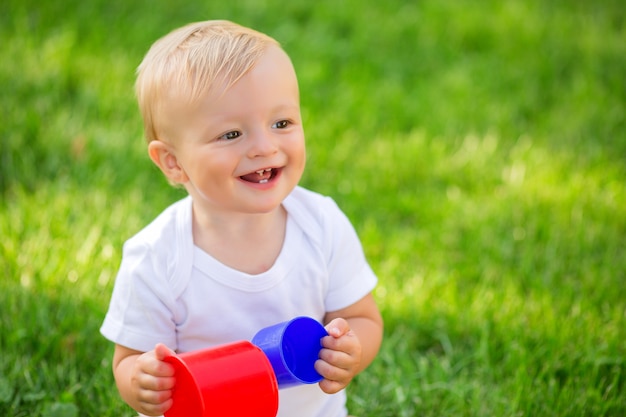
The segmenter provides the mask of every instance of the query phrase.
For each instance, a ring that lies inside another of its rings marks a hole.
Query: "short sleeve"
[[[174,299],[166,277],[169,268],[166,260],[156,254],[148,244],[130,240],[124,246],[122,262],[117,276],[108,311],[100,331],[108,339],[117,344],[140,351],[147,351],[153,349],[156,343],[163,343],[172,349],[176,349],[176,324]]]
[[[327,197],[325,203],[324,222],[325,236],[324,247],[326,252],[329,277],[329,289],[326,298],[326,311],[335,311],[350,306],[371,292],[377,284],[377,278],[367,261],[359,238],[354,228],[349,220],[332,199]]]

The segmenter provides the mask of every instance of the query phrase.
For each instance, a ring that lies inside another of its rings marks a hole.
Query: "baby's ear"
[[[148,146],[148,152],[151,159],[160,169],[171,183],[179,184],[183,184],[189,180],[183,168],[179,164],[176,156],[174,152],[174,148],[170,145],[164,142],[157,140],[152,140]]]

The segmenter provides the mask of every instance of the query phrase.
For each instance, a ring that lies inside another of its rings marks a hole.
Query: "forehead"
[[[160,112],[163,128],[168,131],[185,129],[185,125],[190,126],[200,120],[204,123],[229,119],[240,116],[252,114],[261,115],[268,112],[290,108],[299,111],[299,95],[297,79],[294,68],[288,56],[280,47],[272,45],[268,47],[254,64],[251,69],[237,79],[231,80],[223,78],[196,100],[191,100],[175,90],[163,101]]]
[[[265,98],[269,99],[284,94],[293,93],[298,94],[298,83],[294,68],[287,54],[280,47],[270,46],[264,52],[256,61],[250,69],[236,78],[231,79],[223,78],[201,97],[201,101],[223,101],[229,98],[235,99],[254,98]],[[261,94],[265,97],[255,97]]]
[[[208,104],[214,103],[216,112],[224,106],[236,107],[240,105],[243,109],[252,110],[256,104],[261,111],[263,106],[298,105],[299,101],[298,83],[294,68],[287,54],[281,49],[277,47],[269,47],[250,70],[234,83],[208,95]]]
[[[191,85],[184,86],[185,81],[171,83],[162,96],[164,102],[175,101],[193,106],[198,101],[204,100],[208,97],[219,99],[226,95],[238,85],[242,79],[252,80],[258,82],[284,81],[294,83],[297,89],[297,78],[291,61],[287,54],[277,45],[271,45],[266,46],[257,58],[249,62],[246,66],[233,71],[233,68],[227,68],[212,75],[210,80],[202,82],[190,79],[188,81]],[[200,88],[196,90],[195,86]]]

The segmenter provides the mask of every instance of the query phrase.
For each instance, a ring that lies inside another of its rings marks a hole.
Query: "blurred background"
[[[50,2],[3,0],[0,11],[0,416],[132,416],[118,396],[110,370],[112,346],[98,334],[119,264],[123,242],[184,193],[170,187],[149,161],[133,93],[134,71],[152,42],[175,28],[196,20],[228,19],[266,33],[279,40],[292,59],[299,75],[308,157],[303,186],[333,197],[352,220],[380,282],[375,294],[386,321],[386,338],[378,360],[349,387],[351,414],[362,416],[626,416],[626,79],[625,9],[622,1],[459,0],[282,2],[271,0],[215,2],[94,0]]]

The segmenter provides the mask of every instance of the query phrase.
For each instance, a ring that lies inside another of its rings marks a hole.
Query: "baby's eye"
[[[291,123],[287,120],[282,120],[277,122],[272,125],[272,128],[280,129],[284,129],[288,127],[290,124]]]
[[[237,131],[232,131],[228,132],[219,137],[219,139],[228,140],[232,140],[237,138],[241,136],[241,132]]]

